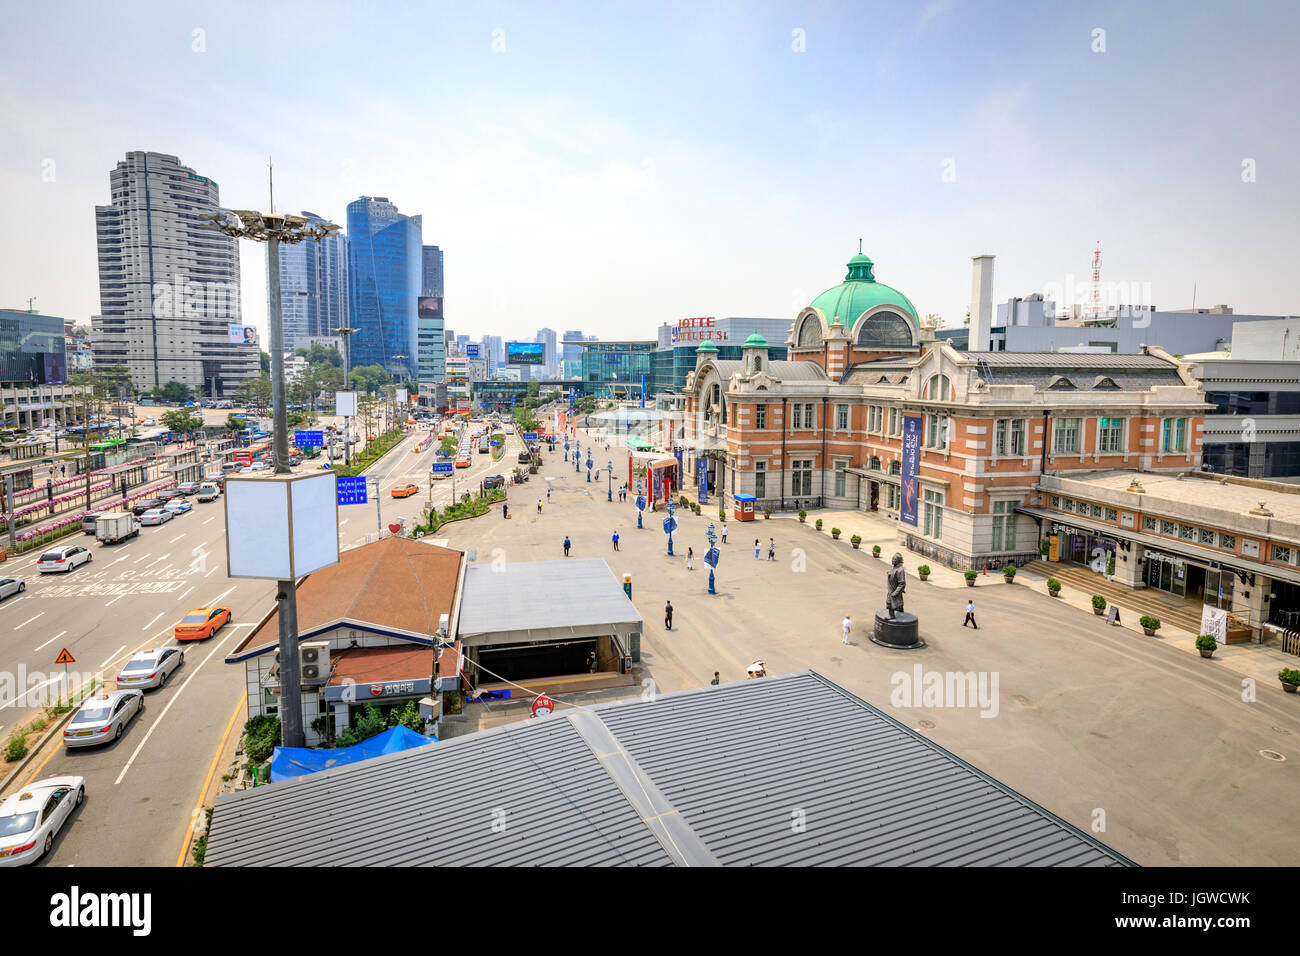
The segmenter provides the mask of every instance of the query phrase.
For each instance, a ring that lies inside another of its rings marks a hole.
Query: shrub
[[[1278,673],[1278,677],[1281,682],[1294,685],[1300,685],[1300,670],[1287,668],[1284,668]]]
[[[1145,629],[1158,630],[1161,626],[1161,621],[1156,617],[1148,615],[1142,615],[1139,620],[1139,625]]]
[[[273,749],[281,744],[281,725],[277,716],[256,716],[247,721],[244,728],[244,750],[252,764],[262,764],[271,758]]]
[[[1048,590],[1054,592],[1059,592],[1062,587],[1061,583],[1055,578],[1049,578],[1046,583]]]
[[[964,574],[966,581],[975,581],[978,577],[978,572],[974,570],[967,570]]]
[[[856,534],[853,534],[850,539],[851,543],[855,544],[860,544],[862,539],[860,535]]]
[[[1214,636],[1206,634],[1202,634],[1197,637],[1195,644],[1196,648],[1201,651],[1212,651],[1217,649],[1217,641]]]
[[[764,508],[764,512],[765,518],[770,518],[771,514],[772,514],[772,510],[770,506]]]
[[[5,749],[4,756],[5,761],[10,762],[14,762],[20,760],[27,755],[28,750],[25,736],[16,736],[11,737]]]
[[[881,552],[881,545],[872,545],[872,551],[873,555],[878,557]]]
[[[1045,539],[1040,540],[1039,548],[1040,554],[1047,555],[1050,551],[1050,543]]]
[[[927,575],[931,573],[931,570],[929,566],[925,564],[918,566],[917,570],[918,574]]]
[[[806,510],[800,509],[798,512],[799,517],[806,518],[807,514]]]
[[[1092,606],[1096,609],[1103,610],[1107,607],[1107,600],[1104,596],[1098,595],[1093,595],[1091,599]]]
[[[815,522],[815,526],[817,530],[821,530],[823,525],[823,519],[818,518]]]
[[[831,532],[833,535],[838,537],[841,533],[841,529],[833,527],[831,530]]]
[[[1002,574],[1007,577],[1014,577],[1017,571],[1016,565],[1008,564],[1003,566],[1001,570]]]
[[[1113,554],[1108,557],[1106,564],[1106,574],[1111,575],[1115,573],[1116,560]]]

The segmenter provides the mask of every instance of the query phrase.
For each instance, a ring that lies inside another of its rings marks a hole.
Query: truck
[[[141,526],[139,521],[131,512],[111,512],[99,515],[96,520],[96,538],[102,544],[114,544],[138,536]]]

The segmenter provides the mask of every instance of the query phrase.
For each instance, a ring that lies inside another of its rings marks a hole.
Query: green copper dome
[[[697,348],[697,353],[712,353],[716,354],[718,351],[717,347],[710,341],[707,340]]]
[[[767,348],[768,345],[764,337],[755,330],[746,340],[743,345],[744,348],[754,347]]]
[[[858,253],[847,262],[848,272],[843,283],[820,294],[812,301],[811,306],[820,309],[830,324],[839,323],[850,327],[865,311],[884,305],[895,306],[913,319],[919,319],[918,313],[906,296],[891,287],[876,281],[873,272],[874,263],[866,254]]]

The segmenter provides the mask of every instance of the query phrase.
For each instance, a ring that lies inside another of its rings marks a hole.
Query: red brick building
[[[1154,347],[1141,354],[962,352],[936,340],[905,295],[874,280],[872,260],[861,253],[850,260],[845,282],[821,294],[795,317],[788,337],[789,361],[768,361],[765,341],[756,334],[746,341],[741,360],[722,361],[708,342],[699,348],[696,369],[687,380],[685,419],[681,436],[689,457],[707,460],[709,488],[714,495],[754,494],[760,509],[789,510],[804,507],[855,508],[899,518],[903,492],[903,435],[908,417],[919,420],[920,447],[915,489],[916,524],[900,523],[900,540],[911,549],[956,568],[979,567],[990,561],[1024,561],[1038,556],[1038,520],[1017,510],[1038,503],[1038,477],[1124,468],[1175,473],[1198,470],[1205,399],[1187,364]],[[685,474],[696,475],[693,459]]]

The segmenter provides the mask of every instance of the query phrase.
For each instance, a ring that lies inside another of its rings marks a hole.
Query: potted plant
[[[1050,545],[1048,539],[1041,539],[1039,546],[1040,555],[1046,557],[1050,552]]]
[[[1202,634],[1197,637],[1195,644],[1200,654],[1200,656],[1207,659],[1212,658],[1214,653],[1217,648],[1217,642],[1213,635]]]
[[[1015,565],[1011,564],[1007,564],[1002,567],[1002,572],[1005,582],[1009,584],[1013,582],[1017,569]]]
[[[918,578],[922,581],[926,581],[930,573],[930,567],[927,565],[920,565],[917,569]]]
[[[1106,563],[1106,575],[1110,577],[1114,577],[1116,562],[1114,553],[1108,556]]]
[[[1300,688],[1300,670],[1294,669],[1284,668],[1279,672],[1278,676],[1284,690],[1288,693],[1296,693],[1299,686]]]
[[[726,517],[725,513],[725,509],[720,507],[719,512],[719,520],[725,521]]]
[[[798,513],[800,523],[805,523],[807,514],[806,510],[801,509]]]
[[[853,534],[850,538],[852,546],[855,550],[860,548],[861,536],[857,534]]]
[[[837,528],[832,528],[831,531],[834,540],[838,540],[841,533],[841,529]]]
[[[872,554],[874,558],[880,558],[881,554],[881,545],[873,545],[872,550]]]
[[[770,519],[772,511],[771,506],[764,507],[764,514],[765,520]]]
[[[1062,585],[1056,578],[1049,578],[1046,583],[1050,596],[1059,599]]]
[[[978,572],[974,570],[967,570],[964,575],[967,587],[974,587],[978,576]]]
[[[823,519],[819,518],[815,520],[815,527],[818,531],[822,530],[823,524]]]
[[[1102,616],[1106,610],[1107,604],[1107,600],[1104,596],[1098,595],[1093,595],[1091,601],[1095,616]]]
[[[1144,615],[1139,618],[1139,623],[1143,630],[1146,636],[1154,636],[1156,630],[1161,627],[1161,623],[1159,619],[1153,616],[1148,615]]]

